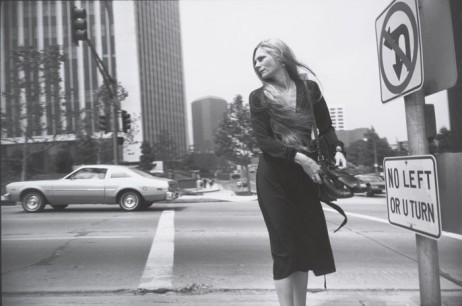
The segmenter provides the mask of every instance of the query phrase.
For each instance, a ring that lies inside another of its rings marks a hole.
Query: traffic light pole
[[[116,82],[112,78],[105,67],[103,62],[97,53],[91,41],[92,40],[87,39],[88,46],[89,46],[93,55],[94,55],[97,67],[103,77],[104,83],[109,93],[110,97],[112,101],[111,106],[111,128],[113,132],[112,139],[113,144],[113,148],[114,164],[118,165],[119,161],[119,156],[118,143],[117,139],[119,127],[118,126],[118,111],[120,107],[120,104],[118,100],[118,90]]]
[[[75,7],[72,0],[70,3],[72,19],[71,17],[72,25],[71,23],[72,31],[72,38],[77,47],[79,41],[86,41],[94,57],[97,67],[103,78],[105,86],[112,102],[110,106],[110,111],[112,120],[111,127],[113,134],[112,138],[113,142],[113,148],[114,164],[118,164],[119,160],[118,139],[119,124],[118,123],[118,112],[120,108],[120,103],[118,100],[118,84],[110,75],[103,62],[96,51],[91,40],[88,37],[87,32],[86,11],[87,10]],[[109,17],[112,18],[107,2],[104,1]],[[106,24],[106,30],[108,31],[110,25]]]

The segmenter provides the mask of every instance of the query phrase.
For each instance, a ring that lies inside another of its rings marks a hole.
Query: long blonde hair
[[[268,39],[259,43],[254,50],[253,55],[253,65],[255,72],[263,84],[263,93],[262,106],[269,110],[271,127],[274,134],[275,139],[283,143],[288,146],[307,151],[311,137],[311,129],[313,125],[314,116],[312,108],[312,92],[309,87],[304,84],[309,74],[315,76],[315,73],[306,65],[298,61],[293,52],[284,42],[279,39]],[[277,87],[263,79],[256,68],[255,53],[260,48],[264,49],[269,55],[278,60],[284,65],[291,80],[304,89],[305,98],[309,99],[305,108],[301,110],[297,110],[290,106],[284,95],[280,91]]]

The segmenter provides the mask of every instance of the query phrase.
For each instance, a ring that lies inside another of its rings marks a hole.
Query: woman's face
[[[266,80],[273,79],[275,75],[281,71],[284,67],[280,61],[276,59],[272,56],[264,49],[260,47],[256,50],[255,55],[254,61],[255,69],[262,79]]]

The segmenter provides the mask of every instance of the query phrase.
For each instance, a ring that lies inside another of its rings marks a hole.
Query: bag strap
[[[324,160],[324,155],[321,151],[321,147],[320,145],[318,131],[317,127],[315,114],[314,109],[314,104],[312,100],[308,97],[309,103],[311,104],[311,108],[313,113],[313,131],[314,133],[317,150],[317,155],[318,161],[320,161]],[[344,217],[344,219],[340,226],[335,230],[334,229],[334,233],[341,229],[347,222],[347,218],[346,214],[342,208],[336,204],[331,202],[331,201],[324,200],[323,202],[335,210]],[[303,81],[303,82],[307,96],[309,93],[308,87],[306,81]],[[320,195],[321,189],[320,191],[320,186],[318,186],[318,194]]]
[[[303,81],[303,86],[304,84],[306,94],[311,107],[311,109],[313,113],[313,125],[312,125],[315,141],[316,146],[317,150],[317,155],[318,161],[324,160],[324,154],[322,153],[320,147],[321,149],[319,138],[314,109],[314,104],[310,98],[308,97],[309,91],[306,81]]]
[[[344,217],[344,219],[340,226],[335,230],[334,229],[334,233],[341,229],[347,222],[348,219],[346,214],[342,208],[336,204],[332,202],[328,201],[326,201],[322,202],[326,204],[335,210],[339,213]]]

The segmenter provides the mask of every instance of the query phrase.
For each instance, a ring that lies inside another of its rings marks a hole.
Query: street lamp
[[[374,167],[375,173],[379,173],[378,168],[377,150],[376,142],[375,139],[371,138],[372,144],[373,144],[374,158]],[[366,142],[368,142],[370,141],[369,138],[364,138],[362,139]]]

